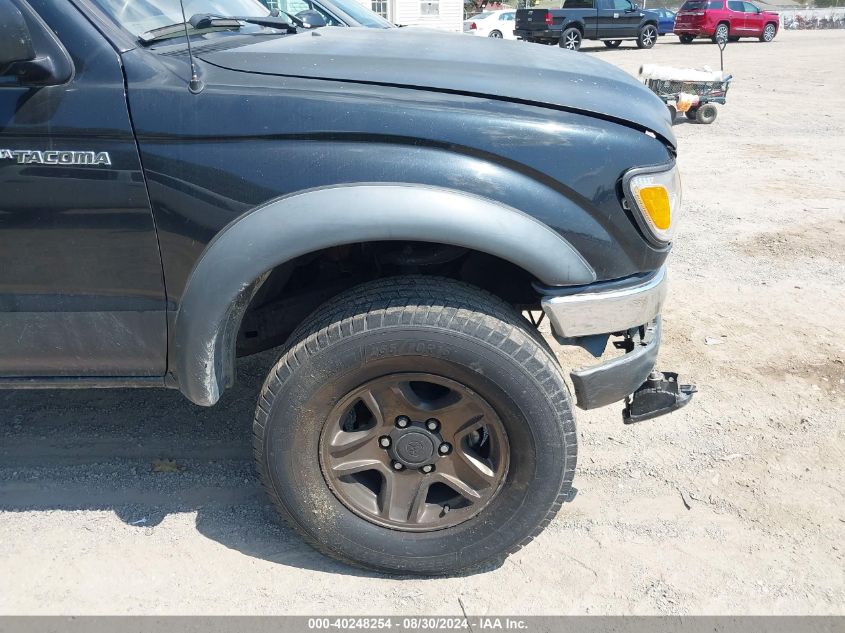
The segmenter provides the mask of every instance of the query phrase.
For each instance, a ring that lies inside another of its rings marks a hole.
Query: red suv
[[[715,42],[722,38],[735,42],[742,37],[755,37],[765,42],[773,40],[778,30],[779,20],[778,13],[760,10],[755,4],[740,0],[687,0],[676,15],[674,33],[679,36],[681,43],[687,44],[697,37],[709,37]]]

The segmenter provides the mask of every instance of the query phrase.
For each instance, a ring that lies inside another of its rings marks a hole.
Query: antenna
[[[203,83],[198,76],[192,52],[191,42],[189,36],[183,0],[179,0],[182,14],[186,40],[187,41],[189,57],[191,69],[191,78],[189,82],[189,90],[193,93],[199,93],[204,87]]]

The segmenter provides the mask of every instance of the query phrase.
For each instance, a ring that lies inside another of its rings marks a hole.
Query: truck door
[[[634,7],[632,0],[613,0],[616,18],[615,21],[617,32],[620,37],[636,37],[640,22],[643,20],[643,11]]]
[[[614,0],[595,0],[597,7],[596,13],[597,27],[597,37],[602,38],[610,38],[614,37],[616,31],[614,14],[617,12],[614,9]]]
[[[162,377],[166,371],[166,305],[158,242],[124,91],[124,81],[119,54],[71,3],[52,0],[0,0],[0,41],[15,32],[15,45],[0,45],[0,257],[0,380],[18,377]]]
[[[607,8],[600,11],[600,19],[601,29],[599,38],[621,39],[627,37],[632,37],[636,35],[636,27],[641,19],[640,12],[633,9],[633,3],[629,0],[601,0]]]

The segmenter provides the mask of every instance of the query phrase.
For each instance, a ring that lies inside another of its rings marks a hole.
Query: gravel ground
[[[665,313],[661,367],[677,370],[701,387],[693,405],[670,416],[632,427],[622,426],[619,406],[579,415],[579,495],[534,543],[499,565],[465,577],[427,580],[383,577],[353,570],[318,555],[278,522],[264,500],[252,468],[248,438],[255,397],[272,353],[242,361],[240,382],[215,409],[190,406],[178,393],[145,391],[0,392],[0,612],[86,614],[157,613],[458,614],[462,604],[470,614],[747,613],[833,614],[845,612],[845,483],[843,479],[845,404],[845,171],[845,32],[782,32],[771,45],[752,41],[728,45],[725,66],[736,77],[727,103],[712,126],[676,124],[685,189],[685,217],[673,257],[671,294]],[[585,50],[634,73],[642,63],[718,66],[718,48],[706,42],[683,47],[669,36],[650,51],[585,46]],[[175,472],[154,473],[151,466],[159,459],[176,459]],[[561,351],[565,363],[580,364],[585,356]]]

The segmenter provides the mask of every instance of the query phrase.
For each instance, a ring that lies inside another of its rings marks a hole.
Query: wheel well
[[[237,355],[243,356],[259,352],[282,344],[296,327],[322,303],[350,287],[375,279],[405,274],[443,276],[466,282],[490,292],[521,310],[539,310],[540,296],[533,287],[534,276],[513,263],[480,251],[438,243],[405,241],[357,243],[320,250],[298,257],[273,269],[250,301],[242,318],[237,337]]]
[[[576,28],[580,33],[583,38],[584,31],[583,26],[577,22],[572,22],[563,26],[561,33],[561,37],[565,31],[570,28]]]

